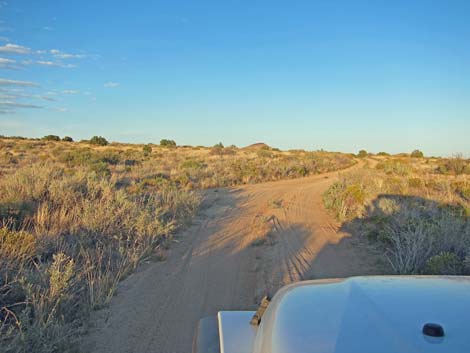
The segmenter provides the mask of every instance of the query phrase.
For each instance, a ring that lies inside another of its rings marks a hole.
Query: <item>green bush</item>
[[[186,169],[202,169],[207,166],[205,164],[195,160],[194,160],[191,159],[186,161],[181,164],[181,168]]]
[[[462,274],[463,268],[463,262],[456,254],[449,252],[443,252],[439,254],[434,256],[433,256],[427,261],[425,270],[427,274],[438,275],[457,275]]]
[[[368,156],[368,152],[365,150],[360,150],[358,153],[357,157],[362,158],[364,158]]]
[[[56,135],[47,135],[43,137],[42,140],[49,141],[60,141],[60,137]]]
[[[67,142],[72,142],[74,141],[72,137],[68,136],[66,136],[62,138],[62,141]]]
[[[143,152],[145,156],[146,154],[146,156],[150,154],[151,154],[152,150],[152,148],[150,144],[145,145],[143,147]]]
[[[176,147],[176,142],[173,140],[166,139],[162,139],[160,142],[160,146],[167,147]]]
[[[104,146],[108,145],[108,141],[103,137],[101,136],[93,136],[89,141],[90,144],[95,145]]]
[[[377,156],[390,156],[390,154],[386,152],[379,152],[378,151]]]
[[[413,158],[423,158],[424,156],[423,152],[419,150],[415,150],[411,152],[410,156]]]
[[[456,154],[454,157],[444,160],[444,162],[437,167],[437,172],[441,174],[455,174],[453,175],[469,174],[470,170],[470,164],[468,160],[464,159],[461,154]]]
[[[91,164],[90,165],[90,171],[94,172],[98,175],[104,177],[110,176],[111,174],[111,172],[107,164],[107,163],[101,161],[97,161]]]

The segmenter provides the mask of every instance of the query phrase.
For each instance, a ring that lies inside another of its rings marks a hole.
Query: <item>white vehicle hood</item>
[[[306,281],[283,288],[276,295],[263,317],[255,339],[253,353],[414,353],[453,352],[457,353],[470,352],[470,277],[429,277],[413,276],[409,277],[395,276],[393,277],[359,277],[342,280]],[[445,337],[427,337],[421,332],[425,323],[438,323],[444,328]]]

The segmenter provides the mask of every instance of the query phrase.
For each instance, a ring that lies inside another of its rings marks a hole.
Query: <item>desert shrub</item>
[[[323,196],[323,200],[326,208],[332,210],[337,218],[340,220],[347,220],[361,215],[364,208],[364,203],[367,195],[366,184],[359,180],[351,181],[343,177],[340,181],[333,183]]]
[[[453,157],[445,160],[437,167],[436,171],[441,174],[450,174],[457,175],[466,174],[470,174],[470,162],[463,158],[462,154],[457,154]]]
[[[377,156],[390,156],[390,154],[386,152],[379,152],[378,151]]]
[[[176,147],[176,142],[173,140],[166,139],[162,139],[160,142],[160,146],[167,147]]]
[[[217,148],[222,148],[223,150],[224,146],[222,142],[220,142],[216,144],[212,147]]]
[[[47,135],[43,137],[42,140],[47,141],[60,141],[60,137],[56,135]]]
[[[89,141],[89,143],[93,145],[104,146],[108,145],[108,141],[103,137],[101,136],[93,136]]]
[[[415,158],[423,158],[424,156],[423,152],[419,150],[415,150],[411,152],[410,157]]]
[[[211,148],[210,153],[210,155],[218,155],[216,156],[231,155],[236,154],[236,150],[230,147],[226,148],[220,143]]]
[[[409,175],[412,171],[412,169],[411,165],[399,160],[390,159],[385,161],[377,163],[376,168],[376,169],[381,170],[382,170],[387,174],[393,175],[405,176]]]
[[[273,156],[273,154],[270,149],[260,148],[257,152],[258,157],[265,158],[272,158]]]
[[[147,155],[151,154],[152,150],[152,148],[150,144],[146,144],[148,145],[144,145],[142,149],[144,154],[144,155],[148,156]]]
[[[182,163],[180,167],[183,169],[202,169],[206,167],[207,166],[203,163],[199,161],[191,159],[189,159]]]
[[[114,151],[108,150],[104,151],[98,152],[92,158],[104,163],[112,165],[116,165],[121,162],[121,158],[120,154]]]
[[[368,152],[365,150],[360,150],[358,153],[357,157],[362,158],[364,158],[368,156]]]
[[[72,142],[74,141],[72,137],[68,136],[66,136],[62,138],[62,141],[67,142]]]
[[[458,275],[462,274],[464,266],[462,260],[455,254],[451,252],[442,252],[429,258],[426,263],[425,270],[426,273],[434,275]]]
[[[106,163],[102,161],[96,161],[89,164],[89,170],[94,173],[95,173],[99,176],[103,177],[107,177],[111,175],[111,172],[107,164],[108,163]]]
[[[408,183],[409,187],[414,188],[420,188],[424,186],[424,183],[422,179],[421,178],[413,177],[415,178],[410,178],[408,179]]]

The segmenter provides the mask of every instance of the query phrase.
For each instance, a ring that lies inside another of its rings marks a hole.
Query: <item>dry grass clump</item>
[[[197,196],[190,192],[170,187],[162,188],[159,192],[145,193],[131,193],[117,186],[115,179],[92,172],[85,168],[65,169],[56,163],[40,163],[20,168],[15,172],[0,179],[0,297],[0,311],[1,351],[14,352],[61,352],[74,350],[73,340],[82,329],[82,323],[92,309],[105,305],[113,295],[117,282],[166,239],[196,211],[199,201]]]
[[[377,164],[376,168],[347,174],[338,182],[332,185],[324,196],[325,206],[333,211],[338,219],[342,220],[347,229],[365,235],[383,251],[394,272],[402,274],[470,274],[470,178],[462,176],[457,179],[428,173],[415,164],[390,160]]]

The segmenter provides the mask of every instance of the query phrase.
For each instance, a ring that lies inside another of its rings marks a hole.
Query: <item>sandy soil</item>
[[[193,334],[197,321],[202,317],[215,314],[220,310],[255,309],[260,298],[266,293],[273,294],[283,285],[300,280],[330,277],[343,277],[377,272],[373,261],[349,234],[339,231],[339,226],[323,208],[321,195],[336,178],[337,172],[308,178],[259,184],[230,189],[211,190],[207,192],[201,213],[189,229],[176,237],[177,242],[172,246],[165,261],[145,265],[134,274],[120,284],[118,295],[113,299],[110,309],[98,323],[97,328],[84,343],[84,350],[99,353],[139,353],[148,352],[171,353],[190,353]]]

